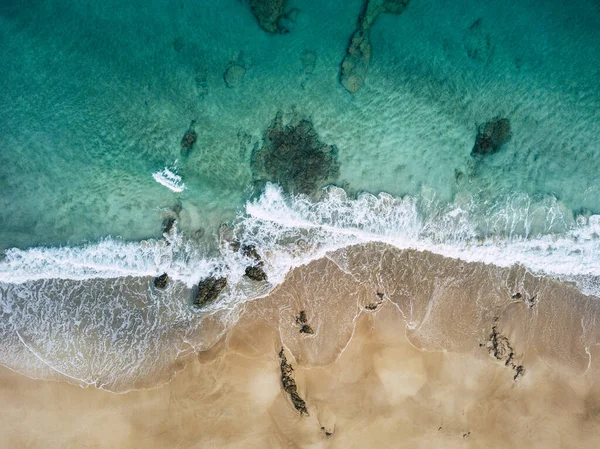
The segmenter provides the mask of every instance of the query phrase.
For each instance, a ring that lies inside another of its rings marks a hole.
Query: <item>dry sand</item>
[[[268,297],[246,304],[237,324],[211,350],[180,361],[177,374],[169,384],[156,389],[117,395],[90,388],[84,389],[64,383],[32,380],[6,369],[0,370],[0,448],[11,448],[417,448],[600,448],[600,392],[596,317],[600,316],[597,299],[585,297],[570,285],[532,276],[521,268],[503,269],[442,258],[431,254],[397,250],[383,245],[367,245],[339,251],[290,273],[286,281]],[[298,413],[282,385],[279,352],[283,348],[300,396],[306,403],[308,415]],[[301,333],[296,318],[303,309],[313,333]]]

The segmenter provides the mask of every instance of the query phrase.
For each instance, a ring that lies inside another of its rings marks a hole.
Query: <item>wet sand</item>
[[[384,245],[365,245],[342,250],[291,272],[285,282],[268,297],[246,304],[238,322],[211,350],[180,361],[173,369],[180,372],[164,387],[118,395],[90,388],[84,389],[64,383],[32,380],[6,369],[0,370],[0,447],[15,448],[381,448],[562,448],[567,447],[590,448],[600,447],[600,391],[596,319],[600,314],[597,298],[587,298],[571,286],[531,275],[521,268],[504,269],[452,260],[426,253],[400,251]],[[290,397],[292,391],[305,402],[307,414],[299,413]],[[282,370],[280,353],[293,368]],[[286,377],[287,392],[282,386],[282,372]]]

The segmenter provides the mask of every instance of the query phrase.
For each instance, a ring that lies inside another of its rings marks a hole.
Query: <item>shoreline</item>
[[[500,269],[377,244],[349,247],[295,269],[266,297],[244,304],[239,319],[209,350],[176,361],[177,373],[168,383],[157,388],[114,395],[92,388],[76,388],[65,383],[34,380],[0,368],[0,397],[5,402],[2,441],[8,447],[21,447],[27,438],[31,447],[139,447],[141,441],[148,448],[173,447],[185,440],[184,447],[283,447],[287,445],[326,447],[431,447],[510,447],[519,444],[529,447],[594,447],[600,439],[592,433],[600,418],[595,405],[600,398],[598,351],[592,343],[598,339],[591,325],[600,313],[598,302],[557,281],[533,276],[518,268]],[[305,403],[306,413],[296,411],[292,392]],[[521,297],[509,297],[508,292],[519,287]],[[45,440],[47,431],[55,438],[51,441]]]

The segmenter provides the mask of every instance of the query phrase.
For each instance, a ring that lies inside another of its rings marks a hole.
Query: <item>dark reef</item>
[[[287,192],[312,194],[325,185],[334,182],[339,175],[339,164],[337,160],[337,150],[335,146],[322,143],[311,122],[307,120],[283,125],[283,115],[279,112],[265,133],[263,146],[254,150],[252,157],[252,166],[255,178],[259,180],[275,182],[282,186]]]
[[[252,11],[262,29],[269,33],[283,33],[287,32],[287,29],[281,25],[281,20],[287,15],[284,13],[286,0],[250,0],[250,6]]]
[[[512,133],[509,119],[496,117],[490,121],[478,126],[477,134],[474,146],[472,150],[472,155],[486,155],[495,153],[500,150],[502,146],[512,139]]]

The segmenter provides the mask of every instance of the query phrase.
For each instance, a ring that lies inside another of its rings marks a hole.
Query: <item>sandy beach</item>
[[[172,369],[180,371],[168,384],[156,389],[118,394],[56,382],[32,380],[4,368],[0,372],[1,423],[0,446],[15,448],[367,448],[523,448],[599,447],[600,437],[596,431],[600,418],[597,351],[592,323],[598,314],[596,299],[583,296],[575,288],[547,279],[533,277],[520,268],[504,269],[461,262],[429,254],[398,250],[384,245],[365,245],[339,251],[295,270],[270,296],[246,304],[237,324],[210,350],[182,360]],[[291,401],[292,391],[303,402]],[[294,406],[304,402],[305,412]]]

